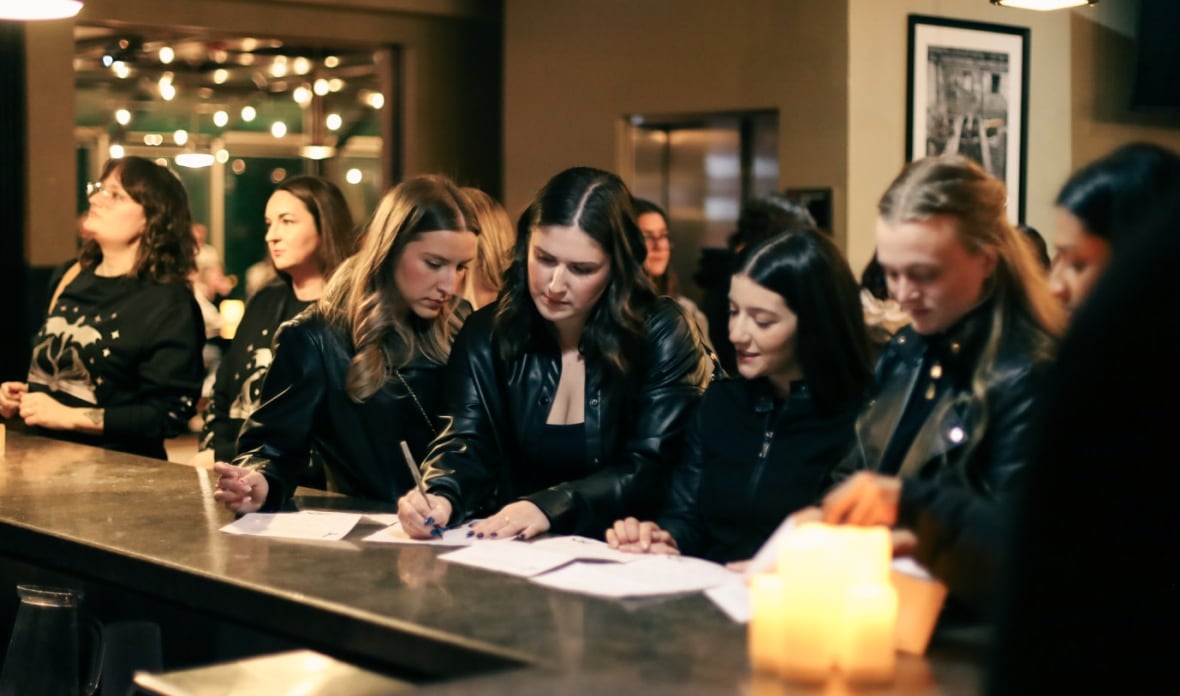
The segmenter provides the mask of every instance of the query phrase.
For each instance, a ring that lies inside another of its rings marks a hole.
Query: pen
[[[425,501],[429,504],[423,479],[418,466],[414,459],[407,442],[403,440],[400,445],[404,458],[416,485],[418,491]],[[435,524],[435,529],[432,530],[432,536],[441,536],[441,531]],[[434,521],[432,517],[425,519],[425,524],[432,525]]]

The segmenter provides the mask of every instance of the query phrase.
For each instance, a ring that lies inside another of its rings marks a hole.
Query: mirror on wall
[[[228,273],[243,277],[246,268],[265,257],[263,210],[273,186],[287,176],[301,173],[323,175],[341,187],[358,221],[374,207],[383,187],[381,127],[396,105],[389,102],[396,53],[390,48],[355,46],[322,46],[273,38],[222,35],[198,30],[93,26],[75,28],[75,136],[78,154],[78,211],[86,209],[85,182],[96,178],[107,158],[132,155],[156,159],[175,170],[189,190],[194,220],[208,227],[208,241],[222,252]]]

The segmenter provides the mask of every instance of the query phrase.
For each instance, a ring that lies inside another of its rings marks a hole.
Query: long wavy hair
[[[503,287],[505,275],[512,261],[516,229],[502,205],[486,193],[476,188],[465,187],[461,189],[468,197],[479,225],[480,231],[476,262],[472,271],[467,274],[463,296],[477,309],[476,290],[481,286],[499,291]]]
[[[449,179],[435,175],[424,175],[405,180],[385,194],[369,220],[362,248],[340,265],[315,310],[351,338],[353,354],[346,376],[346,391],[353,401],[363,402],[372,396],[418,353],[438,364],[445,363],[460,322],[454,311],[462,299],[455,295],[434,320],[423,320],[413,314],[395,284],[395,271],[407,245],[425,233],[437,231],[469,231],[479,235],[478,223],[467,199]]]
[[[130,198],[143,207],[146,223],[140,239],[135,261],[130,274],[157,283],[188,283],[188,278],[196,269],[197,244],[192,231],[192,220],[187,192],[180,180],[173,172],[151,160],[132,156],[108,160],[103,167],[99,181],[115,175]],[[93,238],[84,243],[79,256],[79,264],[88,268],[98,265],[103,257],[102,250]]]
[[[654,287],[642,268],[647,249],[636,223],[631,194],[620,178],[612,173],[589,167],[575,167],[556,174],[538,193],[520,223],[513,262],[507,273],[495,320],[497,352],[503,360],[514,360],[536,339],[551,329],[539,314],[529,291],[528,270],[531,236],[541,226],[577,227],[601,247],[608,260],[609,276],[604,294],[591,311],[581,337],[580,350],[587,359],[602,360],[608,376],[624,380],[636,367],[635,358],[643,354],[646,317],[656,298]]]
[[[337,185],[318,177],[307,175],[297,175],[288,178],[277,185],[275,190],[288,192],[299,200],[311,215],[320,238],[320,244],[316,252],[319,262],[320,271],[326,280],[330,279],[341,262],[353,253],[356,247],[353,216],[344,197]]]
[[[840,250],[828,236],[817,231],[796,231],[772,237],[751,249],[736,273],[779,295],[797,318],[796,341],[799,364],[819,410],[825,413],[836,413],[862,395],[872,372],[873,352],[863,317],[857,283],[848,264]]]
[[[1045,275],[1030,247],[1008,220],[1006,213],[1006,191],[1003,182],[989,174],[972,161],[958,154],[922,158],[906,165],[878,202],[878,213],[883,222],[890,225],[925,220],[937,215],[949,215],[957,220],[956,230],[960,243],[972,254],[991,252],[996,258],[995,268],[987,289],[992,299],[990,331],[972,376],[972,398],[978,407],[980,435],[986,428],[986,386],[1004,335],[1023,321],[1038,327],[1051,336],[1059,336],[1065,323],[1065,314],[1060,302],[1051,295]],[[1052,345],[1038,346],[1048,354]]]

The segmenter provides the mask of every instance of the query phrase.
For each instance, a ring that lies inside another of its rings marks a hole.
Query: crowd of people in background
[[[25,381],[0,384],[0,414],[42,434],[162,459],[164,440],[184,430],[203,396],[207,400],[196,464],[216,468],[216,499],[235,512],[283,509],[301,484],[397,504],[406,533],[423,539],[472,519],[471,536],[529,538],[546,532],[588,534],[635,553],[689,554],[727,563],[748,559],[785,518],[890,527],[897,553],[912,555],[945,582],[962,607],[1020,630],[1029,655],[1069,624],[1068,610],[1041,579],[1085,572],[1070,553],[1068,521],[1035,504],[1070,491],[1085,517],[1118,515],[1174,530],[1157,508],[1106,499],[1102,486],[1123,487],[1107,468],[1145,465],[1171,424],[1135,394],[1125,352],[1094,347],[1113,331],[1105,346],[1142,345],[1124,319],[1167,297],[1167,268],[1175,259],[1180,156],[1161,147],[1135,143],[1077,170],[1059,191],[1052,257],[1038,231],[1010,223],[1003,183],[963,156],[932,156],[907,164],[877,203],[876,252],[858,282],[839,247],[802,207],[774,194],[745,203],[726,249],[706,250],[695,280],[701,292],[699,309],[669,266],[675,222],[657,203],[635,198],[617,175],[590,167],[567,168],[544,184],[515,222],[493,197],[440,176],[409,177],[387,192],[363,225],[356,226],[340,191],[326,179],[298,175],[278,184],[265,206],[265,241],[274,278],[251,298],[236,334],[214,367],[201,349],[218,333],[210,301],[230,291],[216,250],[194,237],[186,190],[168,169],[136,156],[109,161],[91,190],[79,260],[60,269]],[[1015,647],[1002,651],[1000,680],[1026,660]],[[1160,289],[1152,300],[1137,286],[1139,268]],[[419,486],[406,468],[402,444],[422,469]],[[1111,377],[1094,380],[1110,393],[1082,389],[1091,371]],[[1058,446],[1094,436],[1097,450]]]

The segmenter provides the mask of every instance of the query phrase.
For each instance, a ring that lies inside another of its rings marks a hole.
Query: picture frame
[[[1029,28],[910,14],[908,22],[906,161],[912,161],[930,155],[956,152],[968,156],[1006,183],[1008,216],[1014,224],[1025,220],[1029,49]]]

